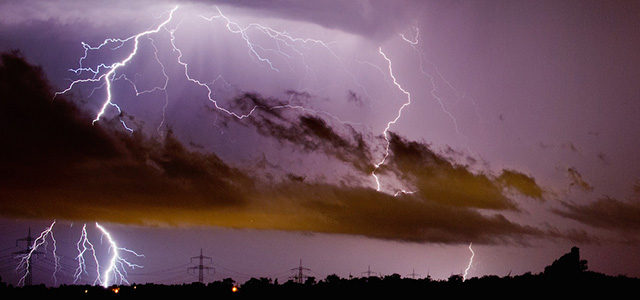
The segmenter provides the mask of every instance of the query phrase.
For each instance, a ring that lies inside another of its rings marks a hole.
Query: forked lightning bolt
[[[214,105],[215,109],[238,119],[248,118],[258,109],[280,109],[284,108],[299,109],[309,112],[326,114],[342,123],[347,123],[325,111],[309,109],[299,105],[279,105],[271,107],[262,107],[254,106],[243,112],[236,112],[224,107],[213,97],[214,91],[211,86],[219,79],[224,80],[221,74],[212,82],[204,82],[196,78],[191,74],[183,52],[176,42],[176,33],[180,27],[182,22],[178,22],[169,27],[178,5],[169,11],[165,12],[165,19],[153,29],[139,33],[124,39],[107,39],[101,44],[93,47],[83,42],[84,55],[80,60],[80,67],[71,71],[76,73],[89,72],[94,76],[86,79],[75,80],[64,90],[55,94],[63,94],[73,89],[75,85],[88,82],[99,83],[106,89],[106,97],[92,123],[99,121],[109,107],[115,107],[121,115],[121,109],[113,98],[112,83],[116,80],[123,79],[129,81],[133,86],[137,95],[159,90],[165,92],[165,105],[163,109],[163,118],[158,128],[158,132],[164,122],[165,112],[168,102],[167,85],[169,77],[158,55],[158,49],[151,35],[164,30],[169,34],[169,42],[172,51],[177,54],[175,62],[183,68],[185,79],[206,90],[208,100]],[[199,18],[207,22],[221,22],[228,32],[240,37],[247,48],[249,56],[259,64],[278,74],[282,70],[267,55],[272,54],[289,59],[295,56],[299,56],[307,71],[311,73],[311,68],[307,64],[305,49],[310,49],[308,45],[316,45],[325,49],[342,65],[345,73],[350,75],[358,86],[363,89],[367,97],[371,97],[364,87],[358,81],[354,75],[348,71],[342,60],[333,50],[330,43],[318,39],[293,37],[286,32],[277,30],[257,23],[251,23],[246,26],[242,26],[225,15],[220,9],[216,7],[217,13],[209,17],[200,15]],[[165,84],[149,90],[141,91],[136,87],[134,81],[130,80],[124,75],[117,75],[119,69],[125,67],[138,54],[139,42],[144,37],[148,37],[154,50],[155,61],[161,66]],[[412,95],[398,81],[394,72],[391,59],[386,55],[380,46],[378,53],[383,57],[387,64],[386,76],[392,80],[393,86],[405,95],[407,101],[398,108],[395,118],[387,122],[382,134],[385,142],[383,157],[373,164],[373,170],[371,174],[375,181],[376,190],[380,191],[382,187],[378,173],[380,168],[387,160],[390,154],[389,131],[393,125],[399,121],[405,108],[412,104]],[[90,52],[105,48],[109,45],[117,44],[113,49],[119,49],[128,43],[133,43],[132,49],[123,60],[111,64],[103,63],[92,68],[82,66]],[[440,97],[435,94],[435,88],[434,77],[428,74],[423,67],[423,54],[418,50],[419,36],[417,27],[415,27],[415,37],[409,38],[400,33],[401,38],[413,47],[420,57],[420,69],[424,75],[431,78],[433,89],[431,93],[435,99],[439,102],[442,109],[453,120],[456,131],[460,134],[457,122],[451,113],[447,111]],[[275,49],[269,49],[252,40],[250,31],[256,31],[275,42]],[[120,122],[126,130],[133,131],[121,117]],[[395,193],[412,193],[412,191],[401,190]],[[381,71],[383,69],[371,64]]]
[[[107,96],[101,108],[92,123],[99,121],[106,111],[109,105],[115,107],[120,114],[122,112],[119,106],[112,101],[112,91],[111,86],[113,79],[114,81],[117,69],[124,66],[133,59],[137,52],[140,38],[158,32],[167,24],[171,21],[174,11],[178,8],[177,6],[169,12],[168,18],[154,29],[140,33],[125,39],[106,39],[103,43],[96,47],[92,47],[87,44],[83,43],[83,47],[85,48],[85,56],[80,59],[80,68],[71,71],[78,73],[84,71],[88,71],[94,74],[92,78],[77,80],[72,82],[66,90],[56,93],[56,95],[65,93],[71,90],[76,84],[88,82],[97,82],[104,81],[104,85],[106,89]],[[97,50],[111,43],[119,43],[121,46],[132,40],[134,44],[133,49],[126,58],[121,61],[111,64],[112,65],[101,64],[95,69],[82,67],[82,62],[87,56],[89,50]],[[131,130],[131,128],[127,127],[123,120],[120,120],[127,130]],[[109,71],[101,75],[100,73],[103,68]]]
[[[33,256],[39,253],[38,249],[42,247],[46,248],[47,242],[47,237],[50,237],[53,243],[53,247],[52,252],[54,257],[55,265],[54,271],[52,276],[57,283],[56,274],[60,267],[59,258],[56,253],[57,250],[56,241],[54,237],[52,229],[56,222],[54,220],[51,225],[43,230],[39,236],[35,239],[32,245],[28,245],[28,249],[26,253],[22,256],[19,264],[16,270],[24,268],[26,273],[19,279],[18,285],[23,285],[26,279],[29,274],[31,260]]]
[[[75,272],[74,277],[74,283],[78,282],[83,274],[88,274],[86,267],[85,254],[90,253],[96,266],[96,280],[94,281],[94,285],[100,283],[100,271],[98,259],[96,255],[96,251],[93,245],[89,240],[86,228],[86,224],[84,224],[81,232],[81,236],[79,240],[76,245],[77,247],[78,254],[75,259],[78,261],[78,266]]]
[[[132,254],[138,257],[144,257],[144,255],[139,254],[132,250],[118,246],[113,238],[112,238],[110,233],[102,226],[96,223],[96,227],[100,229],[109,244],[109,250],[112,256],[101,280],[103,286],[108,287],[110,283],[110,280],[113,276],[114,282],[130,284],[129,283],[126,278],[126,271],[125,266],[133,269],[138,268],[142,268],[142,266],[137,264],[131,263],[121,256],[121,252],[124,252]]]
[[[67,93],[73,89],[75,85],[88,82],[97,83],[101,82],[107,93],[106,98],[92,123],[99,121],[109,106],[115,107],[119,113],[122,113],[121,109],[115,102],[112,95],[112,82],[121,79],[126,80],[132,84],[137,95],[148,93],[158,90],[165,91],[170,78],[165,71],[165,67],[158,57],[158,49],[150,35],[158,32],[163,29],[169,33],[172,50],[178,53],[177,63],[184,68],[184,74],[187,80],[206,89],[209,101],[213,103],[217,110],[239,119],[247,118],[259,107],[255,106],[245,113],[237,113],[219,105],[213,96],[213,91],[210,87],[211,83],[205,83],[189,75],[189,65],[183,61],[183,51],[175,44],[175,33],[180,25],[176,25],[175,28],[168,28],[168,24],[172,21],[174,12],[179,8],[175,6],[168,14],[167,19],[152,30],[145,31],[125,39],[119,39],[115,38],[107,39],[101,44],[97,46],[91,46],[82,42],[85,53],[80,60],[80,68],[70,70],[77,74],[84,72],[91,72],[93,77],[73,81],[65,90],[56,93],[56,95]],[[272,52],[287,58],[292,57],[279,48],[284,47],[304,58],[304,53],[299,47],[306,44],[320,45],[329,51],[334,57],[339,58],[330,48],[330,43],[317,39],[293,37],[287,33],[253,22],[244,28],[223,14],[221,10],[216,7],[218,14],[211,17],[198,16],[204,20],[210,22],[217,20],[222,20],[227,30],[232,33],[240,35],[249,50],[249,55],[260,63],[266,64],[272,71],[279,72],[278,67],[268,58],[260,54],[260,51]],[[122,75],[116,77],[116,71],[131,61],[138,53],[138,45],[141,38],[146,36],[150,38],[156,61],[160,65],[165,81],[164,86],[143,91],[139,91],[133,81]],[[103,63],[94,68],[84,67],[83,62],[88,56],[89,52],[101,49],[113,43],[119,44],[113,50],[121,48],[125,44],[133,41],[133,49],[126,58],[110,65]],[[256,30],[263,33],[267,37],[275,41],[278,45],[278,49],[267,49],[251,41],[248,30]],[[121,119],[120,121],[127,131],[134,131]],[[311,68],[305,64],[307,71]],[[287,106],[280,106],[274,108],[284,108]],[[220,75],[218,79],[225,80]]]

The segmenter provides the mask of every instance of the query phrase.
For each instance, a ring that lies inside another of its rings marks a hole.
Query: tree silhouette
[[[551,278],[574,278],[588,269],[586,260],[580,260],[579,247],[572,247],[571,251],[553,262],[550,266],[545,267],[544,274],[545,275]]]

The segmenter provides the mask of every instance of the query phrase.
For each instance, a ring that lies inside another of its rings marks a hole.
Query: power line
[[[13,252],[14,255],[23,256],[27,259],[26,266],[24,281],[24,284],[28,286],[32,284],[32,255],[34,254],[39,255],[44,253],[36,250],[32,250],[34,240],[31,235],[31,230],[29,226],[27,237],[16,240],[16,247],[22,241],[26,242],[27,249]]]

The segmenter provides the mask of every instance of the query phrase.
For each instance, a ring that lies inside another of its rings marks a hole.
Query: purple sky
[[[28,63],[41,67],[42,75],[4,66],[2,88],[2,177],[0,188],[2,280],[16,285],[21,275],[11,254],[25,246],[17,242],[31,226],[33,236],[52,224],[62,268],[54,273],[52,239],[47,244],[48,255],[35,261],[34,283],[71,284],[78,264],[76,245],[87,223],[87,235],[96,247],[102,275],[110,254],[95,221],[107,228],[120,245],[145,255],[143,259],[120,252],[143,269],[126,269],[128,282],[183,283],[198,279],[187,270],[201,250],[213,260],[209,281],[231,277],[241,283],[252,277],[270,277],[285,282],[301,261],[318,280],[332,274],[361,276],[367,269],[384,274],[418,274],[439,279],[465,272],[474,253],[468,276],[536,273],[576,245],[591,270],[613,275],[640,276],[638,249],[640,224],[640,85],[639,3],[631,1],[383,1],[141,1],[59,1],[5,1],[0,4],[0,51],[19,50]],[[99,275],[92,261],[77,282],[93,284]]]

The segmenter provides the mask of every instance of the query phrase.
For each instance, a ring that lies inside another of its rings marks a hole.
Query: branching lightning
[[[292,57],[279,47],[284,46],[303,58],[303,62],[308,72],[311,68],[304,62],[305,53],[296,44],[303,45],[308,44],[319,45],[331,53],[336,59],[340,59],[332,50],[330,45],[333,43],[323,41],[318,39],[293,37],[286,32],[276,30],[258,23],[251,23],[244,27],[233,21],[228,17],[222,13],[222,11],[216,6],[217,14],[211,17],[199,16],[202,19],[211,22],[218,19],[223,20],[226,28],[230,33],[239,34],[244,41],[248,49],[249,55],[259,63],[267,64],[271,70],[279,73],[280,71],[269,58],[262,56],[256,49],[273,52],[287,58]],[[189,75],[188,64],[182,61],[183,52],[175,45],[175,30],[171,30],[171,43],[174,51],[178,52],[178,63],[184,67],[184,73],[187,80],[207,89],[208,100],[213,103],[216,109],[236,118],[241,119],[251,116],[258,107],[254,105],[247,113],[239,114],[220,106],[213,97],[213,92],[209,85],[194,78]],[[252,42],[247,32],[252,29],[261,32],[277,43],[279,49],[266,49]],[[299,109],[309,112],[320,113],[326,114],[344,124],[345,122],[325,111],[313,111],[301,106],[289,105],[278,105],[264,109],[280,109],[284,108]]]
[[[265,107],[253,106],[240,113],[220,104],[214,96],[215,92],[212,86],[218,79],[225,80],[220,74],[213,82],[205,82],[192,75],[185,54],[176,41],[176,35],[183,21],[177,21],[169,25],[173,21],[174,12],[178,10],[177,6],[163,14],[166,18],[155,27],[124,39],[115,38],[105,39],[103,43],[94,47],[83,42],[84,56],[80,58],[79,68],[71,70],[75,73],[90,72],[91,78],[72,81],[68,88],[56,94],[63,94],[73,89],[75,85],[88,82],[101,83],[100,88],[106,88],[106,97],[94,119],[93,124],[101,119],[110,105],[115,108],[121,116],[123,112],[113,97],[112,86],[113,81],[124,79],[133,85],[136,96],[155,91],[163,91],[165,95],[162,120],[158,128],[159,133],[165,121],[166,108],[169,102],[169,97],[166,91],[170,78],[158,54],[159,49],[151,35],[164,30],[169,34],[169,46],[176,55],[176,63],[180,66],[186,80],[206,90],[207,99],[212,103],[215,109],[237,119],[249,118],[257,109],[298,109],[308,112],[326,115],[344,124],[348,123],[355,124],[341,119],[324,110],[317,110],[293,104]],[[326,42],[318,39],[293,37],[288,33],[257,23],[250,23],[245,26],[234,21],[223,13],[219,8],[215,6],[216,12],[211,16],[197,16],[203,21],[222,25],[228,32],[241,38],[250,58],[260,65],[275,73],[283,71],[276,60],[270,59],[269,54],[288,59],[299,55],[307,71],[305,78],[312,69],[307,63],[305,49],[310,49],[309,45],[316,45],[325,49],[341,64],[345,73],[349,74],[358,87],[362,89],[367,97],[371,98],[365,87],[359,83],[357,79],[345,66],[342,59],[332,49],[333,42]],[[117,72],[131,61],[138,53],[139,41],[145,37],[149,39],[153,48],[153,56],[156,62],[161,68],[165,83],[153,88],[142,91],[137,88],[135,82],[124,75],[117,76]],[[386,71],[374,64],[368,63],[383,73],[386,79],[391,79],[393,88],[397,89],[406,97],[406,101],[397,110],[396,117],[386,123],[382,136],[386,143],[382,157],[379,161],[373,163],[371,174],[375,181],[376,191],[382,191],[381,182],[378,174],[381,166],[385,164],[390,154],[389,130],[400,120],[404,110],[412,103],[412,94],[400,84],[396,77],[391,60],[379,46],[378,53],[385,59],[387,66]],[[458,122],[451,112],[447,110],[441,97],[437,95],[435,77],[426,71],[424,55],[419,48],[419,29],[414,26],[415,35],[409,37],[401,33],[400,37],[414,49],[418,56],[420,70],[431,82],[431,94],[439,104],[443,112],[451,118],[456,131],[460,136],[465,137],[459,130]],[[133,43],[132,49],[123,60],[110,64],[102,63],[93,68],[82,66],[90,52],[115,44],[114,51],[129,43]],[[272,48],[263,46],[252,37],[254,32],[262,33],[262,38],[270,39],[277,45]],[[436,68],[437,76],[459,95],[452,85],[444,79]],[[120,122],[127,131],[134,131],[121,117]],[[394,195],[413,193],[413,191],[399,190]]]
[[[169,33],[172,50],[177,53],[177,63],[183,67],[185,78],[189,81],[207,89],[207,97],[217,110],[239,119],[249,117],[259,107],[255,106],[245,113],[237,113],[219,105],[213,95],[214,93],[210,86],[213,83],[205,83],[191,76],[189,72],[189,65],[183,59],[183,52],[175,43],[175,34],[181,23],[172,28],[168,28],[168,24],[172,21],[174,12],[179,8],[177,6],[168,12],[168,17],[154,29],[142,32],[124,39],[114,38],[107,39],[101,44],[97,46],[91,46],[83,42],[84,54],[80,59],[78,68],[69,70],[77,74],[88,71],[92,74],[90,78],[75,80],[64,90],[56,93],[56,95],[67,93],[80,83],[102,83],[98,88],[105,88],[107,96],[92,123],[100,120],[109,106],[115,107],[119,114],[123,113],[120,106],[113,100],[112,83],[117,80],[125,80],[132,84],[137,96],[146,93],[150,93],[154,91],[165,91],[165,106],[163,110],[163,120],[159,126],[158,132],[164,121],[164,115],[168,99],[166,93],[166,89],[169,79],[164,66],[158,56],[158,49],[150,35],[158,32],[163,29]],[[331,43],[316,39],[293,37],[286,32],[277,30],[257,23],[252,23],[245,27],[238,24],[222,13],[216,6],[217,14],[211,17],[199,16],[203,20],[210,22],[217,20],[222,20],[227,30],[231,33],[240,35],[249,50],[249,56],[254,59],[260,64],[266,64],[273,72],[280,72],[279,68],[268,58],[259,53],[264,51],[272,52],[287,58],[292,57],[279,48],[283,46],[304,58],[304,54],[298,45],[312,44],[319,45],[329,51],[334,57],[339,58],[330,48]],[[165,78],[163,86],[159,86],[149,90],[139,91],[134,82],[124,75],[116,76],[116,72],[132,60],[138,53],[139,40],[143,37],[147,37],[151,40],[155,59],[162,69],[162,74]],[[119,49],[127,43],[133,43],[133,49],[125,59],[111,64],[102,63],[93,68],[82,66],[91,51],[96,51],[115,43],[117,45],[113,50]],[[279,49],[267,49],[253,42],[249,36],[249,30],[257,30],[277,43]],[[126,130],[133,132],[132,128],[127,125],[124,120],[119,119]],[[301,108],[290,106],[277,106],[269,109],[286,108]],[[311,69],[305,62],[306,70]]]
[[[87,224],[83,225],[79,239],[76,243],[76,247],[77,255],[74,257],[77,262],[77,266],[73,275],[73,283],[78,283],[83,275],[89,275],[87,268],[87,255],[95,266],[95,271],[96,277],[92,284],[106,287],[112,284],[129,284],[126,278],[127,275],[126,268],[142,268],[142,266],[128,261],[123,255],[133,255],[138,258],[144,257],[144,255],[139,254],[134,251],[117,245],[109,232],[101,224],[96,223],[96,227],[100,230],[102,236],[101,241],[105,239],[108,245],[107,252],[110,256],[107,266],[105,268],[101,268],[96,246],[90,240],[87,231]],[[19,280],[18,285],[31,284],[31,266],[34,256],[47,253],[46,250],[48,239],[51,239],[53,246],[52,250],[55,266],[53,273],[54,284],[57,284],[56,274],[61,269],[60,258],[57,253],[57,243],[54,237],[53,228],[57,221],[53,221],[51,225],[44,229],[38,237],[34,239],[32,244],[29,244],[27,250],[18,252],[20,261],[15,271],[25,270],[24,274]],[[31,241],[30,237],[20,240],[26,240]],[[42,252],[39,250],[45,248]]]
[[[122,112],[119,106],[113,102],[111,85],[115,77],[117,69],[124,66],[132,60],[138,51],[139,39],[150,34],[159,32],[163,27],[171,21],[174,11],[178,8],[177,6],[169,12],[168,18],[154,29],[143,32],[125,39],[107,39],[97,47],[93,47],[83,42],[82,44],[85,50],[85,54],[80,60],[80,67],[71,71],[78,73],[85,71],[91,72],[95,75],[91,78],[73,81],[65,90],[56,93],[56,95],[65,93],[71,90],[76,84],[88,82],[99,82],[104,80],[104,85],[107,93],[106,98],[95,118],[92,123],[98,122],[105,113],[108,106],[114,106],[120,115]],[[126,58],[110,65],[101,64],[95,69],[82,67],[82,63],[87,57],[89,50],[97,50],[112,43],[119,43],[120,45],[116,49],[130,41],[134,43],[133,49]],[[131,128],[127,127],[123,120],[120,120],[127,130],[131,131]],[[101,69],[105,69],[109,71],[101,75]]]
[[[96,255],[96,251],[92,243],[89,241],[86,228],[86,224],[84,224],[81,232],[81,236],[79,240],[76,245],[77,247],[78,255],[75,257],[78,262],[78,266],[74,275],[74,284],[80,280],[82,274],[88,274],[86,269],[86,265],[84,255],[88,252],[90,253],[96,266],[96,280],[94,281],[94,285],[100,283],[100,269],[98,259]]]
[[[459,130],[458,123],[456,119],[451,112],[448,111],[444,105],[442,98],[436,95],[436,85],[434,76],[428,73],[424,68],[424,55],[417,46],[419,43],[419,28],[414,27],[415,31],[415,35],[413,39],[408,38],[401,33],[399,34],[405,42],[409,43],[416,53],[419,59],[420,65],[420,70],[422,74],[429,78],[432,87],[431,92],[432,97],[438,102],[443,112],[448,115],[454,124],[455,129],[458,135],[465,137]],[[440,79],[444,80],[447,85],[459,95],[459,94],[448,81],[445,80],[439,72],[437,68],[433,64],[429,62],[435,70],[438,75]]]
[[[18,285],[24,285],[26,278],[30,275],[29,273],[31,269],[30,265],[32,259],[34,255],[40,254],[41,253],[37,250],[41,247],[46,248],[47,244],[47,237],[50,237],[52,241],[53,247],[52,251],[55,263],[55,266],[53,274],[54,281],[58,282],[56,278],[56,273],[60,268],[59,258],[56,253],[57,251],[56,241],[54,237],[52,229],[56,222],[54,220],[51,225],[43,230],[39,236],[35,239],[32,245],[28,245],[28,249],[21,257],[20,262],[16,269],[16,271],[23,268],[25,269],[25,274],[19,279]]]
[[[138,268],[143,268],[140,265],[129,262],[120,255],[120,251],[132,254],[138,257],[144,257],[144,255],[139,254],[132,250],[118,246],[113,238],[112,238],[110,233],[102,226],[96,223],[96,225],[102,232],[104,237],[106,237],[109,244],[109,250],[112,254],[110,261],[101,281],[103,286],[105,287],[109,286],[112,275],[115,282],[130,284],[126,279],[126,271],[125,266],[133,269]]]
[[[466,140],[467,136],[460,132],[458,121],[454,116],[446,107],[442,97],[437,95],[438,85],[436,82],[436,77],[444,83],[450,90],[454,92],[457,98],[468,98],[464,94],[459,91],[447,80],[443,76],[436,65],[428,60],[422,50],[417,46],[420,42],[420,32],[418,27],[413,26],[415,33],[414,37],[410,38],[399,32],[400,37],[412,47],[419,61],[419,69],[422,74],[429,79],[432,87],[430,93],[433,98],[438,102],[442,112],[448,116],[452,121],[455,130],[457,134]],[[469,98],[472,104],[475,109],[475,114],[478,119],[483,120],[479,112],[478,113],[478,108],[474,100]],[[425,63],[429,65],[433,69],[434,75],[430,74],[425,68]],[[471,148],[467,147],[469,152],[477,156]]]

